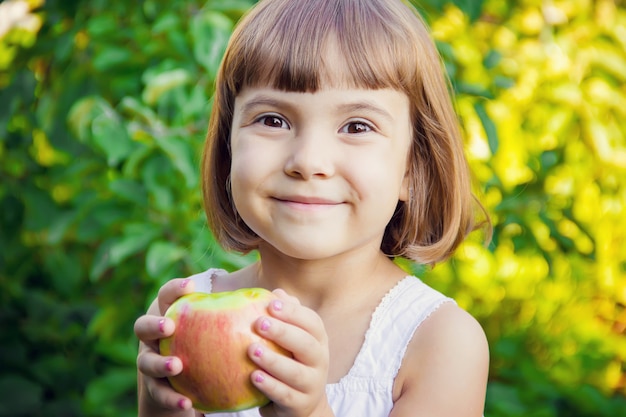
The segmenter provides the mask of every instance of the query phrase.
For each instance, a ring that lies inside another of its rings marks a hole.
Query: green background
[[[242,0],[103,1],[13,0],[0,3],[0,416],[136,416],[136,340],[131,327],[164,281],[215,266],[234,269],[253,260],[222,252],[207,230],[201,206],[198,178],[199,155],[210,109],[213,77],[234,23],[254,1]],[[622,0],[427,1],[420,4],[450,74],[478,194],[493,218],[494,241],[485,248],[478,233],[470,238],[451,260],[432,269],[402,263],[433,286],[454,297],[481,322],[489,338],[492,357],[486,416],[626,416],[626,6]]]

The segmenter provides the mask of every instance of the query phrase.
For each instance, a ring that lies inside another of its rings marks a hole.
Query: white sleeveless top
[[[414,276],[407,276],[386,294],[374,312],[362,346],[350,371],[337,382],[326,386],[327,397],[331,407],[337,417],[388,417],[393,406],[392,392],[395,378],[400,368],[407,347],[418,326],[433,312],[444,303],[454,301],[428,286]],[[226,273],[222,270],[211,269],[191,277],[194,281],[196,292],[212,292],[212,275]],[[257,408],[233,413],[206,414],[207,417],[261,417]]]

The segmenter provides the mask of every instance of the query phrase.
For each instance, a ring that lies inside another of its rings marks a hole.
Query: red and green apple
[[[257,334],[253,327],[254,322],[261,316],[268,314],[267,307],[276,296],[268,290],[257,288],[247,288],[234,291],[213,293],[194,293],[183,296],[171,305],[165,315],[176,323],[176,329],[174,335],[160,340],[160,353],[166,356],[172,355],[180,358],[184,367],[181,373],[168,379],[175,390],[191,399],[195,408],[204,412],[235,411],[266,405],[270,400],[251,383],[250,373],[258,367],[247,356],[248,347],[253,343],[260,343],[275,351],[287,354],[285,350]]]

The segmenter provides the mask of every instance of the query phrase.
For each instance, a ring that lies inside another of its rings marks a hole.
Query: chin
[[[262,253],[264,247],[274,252],[277,252],[279,256],[285,256],[294,259],[305,261],[313,261],[327,259],[337,255],[342,252],[337,250],[333,250],[327,243],[323,244],[313,244],[309,241],[299,241],[288,244],[279,244],[273,245],[269,243],[265,245],[260,245],[259,249]]]

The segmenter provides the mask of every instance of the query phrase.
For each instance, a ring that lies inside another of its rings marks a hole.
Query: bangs
[[[271,2],[271,8],[260,2],[246,24],[240,25],[243,30],[234,34],[229,56],[225,59],[222,73],[228,75],[224,81],[236,96],[243,87],[263,85],[282,90],[297,92],[314,92],[324,86],[373,89],[390,88],[403,91],[414,89],[419,80],[419,64],[414,58],[420,56],[415,30],[421,27],[417,16],[387,5],[383,8],[378,2],[365,0],[320,1],[314,0],[300,1],[285,0]],[[406,31],[406,27],[414,28],[413,32]],[[415,19],[407,25],[407,19]]]

